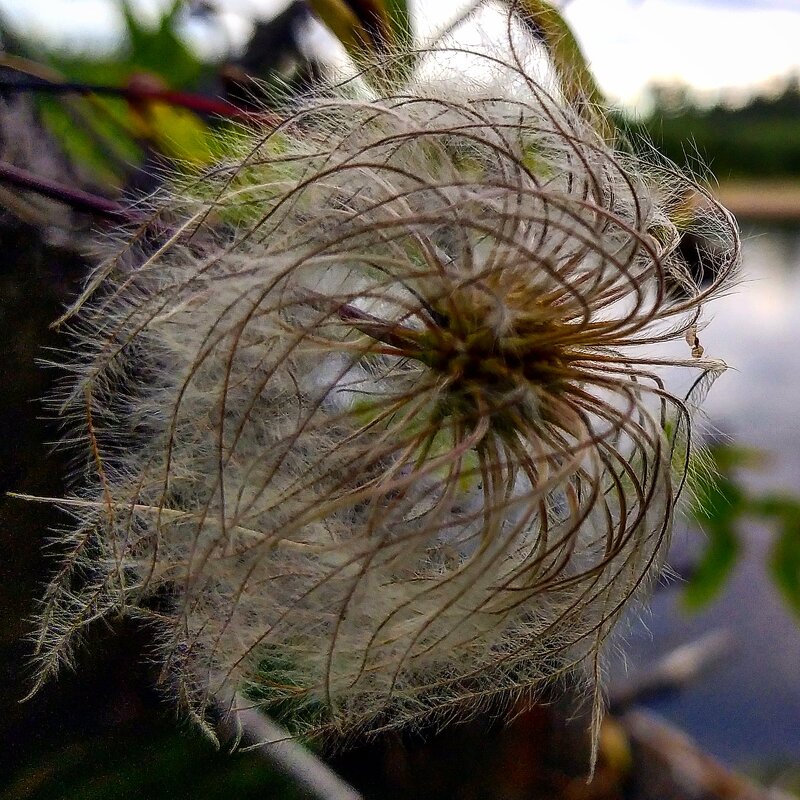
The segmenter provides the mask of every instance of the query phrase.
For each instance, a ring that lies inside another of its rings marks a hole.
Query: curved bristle
[[[666,356],[662,343],[696,340],[700,309],[728,280],[738,260],[738,237],[730,217],[709,198],[691,206],[692,185],[675,171],[616,151],[586,121],[510,65],[515,90],[440,94],[418,85],[403,95],[360,100],[335,95],[307,103],[280,127],[266,133],[238,160],[218,165],[163,199],[157,229],[144,232],[102,268],[72,318],[77,356],[63,404],[87,443],[86,485],[64,504],[76,518],[69,557],[48,591],[42,619],[42,670],[50,671],[85,624],[121,610],[157,623],[165,669],[198,719],[215,697],[244,693],[312,728],[380,727],[483,703],[502,692],[529,691],[569,670],[600,674],[595,656],[623,608],[657,573],[668,545],[672,517],[690,457],[690,407],[668,387],[676,367],[706,375],[722,368],[710,359]],[[713,231],[729,252],[712,284],[699,286],[677,247],[688,214],[693,226]]]

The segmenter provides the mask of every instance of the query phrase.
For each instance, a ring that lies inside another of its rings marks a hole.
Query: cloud
[[[567,13],[602,85],[611,95],[627,102],[634,102],[647,84],[654,81],[681,81],[703,90],[753,86],[800,68],[800,3],[794,0],[788,5],[782,0],[621,0],[607,0],[602,5],[593,0],[573,0],[567,8]]]
[[[676,0],[679,2],[690,3],[694,5],[703,5],[716,8],[751,10],[758,9],[767,9],[796,11],[800,12],[800,8],[797,0]]]

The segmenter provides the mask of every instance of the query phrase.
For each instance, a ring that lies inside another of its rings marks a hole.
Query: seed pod
[[[308,102],[243,153],[161,199],[157,226],[133,239],[101,269],[73,314],[77,359],[62,407],[77,423],[77,439],[88,455],[85,486],[64,504],[76,518],[66,565],[48,591],[42,626],[42,672],[50,671],[85,624],[119,611],[155,622],[164,666],[184,703],[201,721],[212,699],[240,691],[303,730],[353,731],[475,708],[501,694],[532,691],[566,673],[597,679],[599,649],[628,602],[637,597],[661,566],[690,456],[690,403],[672,393],[665,382],[676,366],[704,377],[725,366],[704,358],[670,360],[662,346],[695,330],[702,305],[727,282],[738,259],[738,237],[730,216],[708,197],[694,220],[726,242],[728,254],[713,284],[700,288],[682,258],[669,210],[692,186],[670,166],[646,164],[604,142],[589,123],[513,65],[495,87],[437,92],[419,85],[402,95],[359,100],[338,95]]]

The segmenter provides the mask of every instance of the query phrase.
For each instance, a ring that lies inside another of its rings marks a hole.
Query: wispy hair
[[[621,613],[660,570],[691,457],[692,402],[668,383],[682,372],[695,387],[725,366],[703,356],[696,341],[701,309],[729,280],[738,260],[738,234],[729,214],[671,165],[632,154],[514,64],[505,64],[498,80],[464,90],[412,85],[406,93],[365,98],[350,90],[303,102],[285,121],[249,141],[240,154],[163,193],[154,217],[101,266],[73,311],[70,376],[61,407],[86,458],[74,495],[59,502],[76,520],[63,541],[69,552],[46,594],[41,619],[41,673],[52,673],[86,624],[121,613],[154,622],[162,662],[185,707],[202,721],[212,700],[238,692],[291,717],[300,728],[349,732],[453,713],[577,674],[597,683],[599,651]],[[716,277],[703,284],[678,247],[686,229],[714,235],[719,244]]]

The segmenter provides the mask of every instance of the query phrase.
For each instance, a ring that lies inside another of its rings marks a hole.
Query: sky
[[[800,0],[630,0],[572,0],[565,12],[580,39],[600,82],[610,94],[627,102],[635,101],[647,82],[679,80],[708,93],[724,88],[762,85],[793,70],[800,70]]]
[[[712,101],[721,88],[761,86],[800,67],[800,0],[567,0],[565,13],[591,62],[601,86],[612,99],[633,106],[643,100],[648,82],[682,81],[707,94]],[[120,18],[115,0],[0,0],[0,11],[10,22],[34,34],[73,43],[109,40],[120,28]],[[247,18],[259,14],[266,16],[288,0],[217,0],[217,5],[226,11],[224,17],[230,38],[243,40],[248,30]],[[468,0],[411,0],[420,31],[429,32],[441,28]],[[164,5],[167,0],[133,0],[145,15]]]

